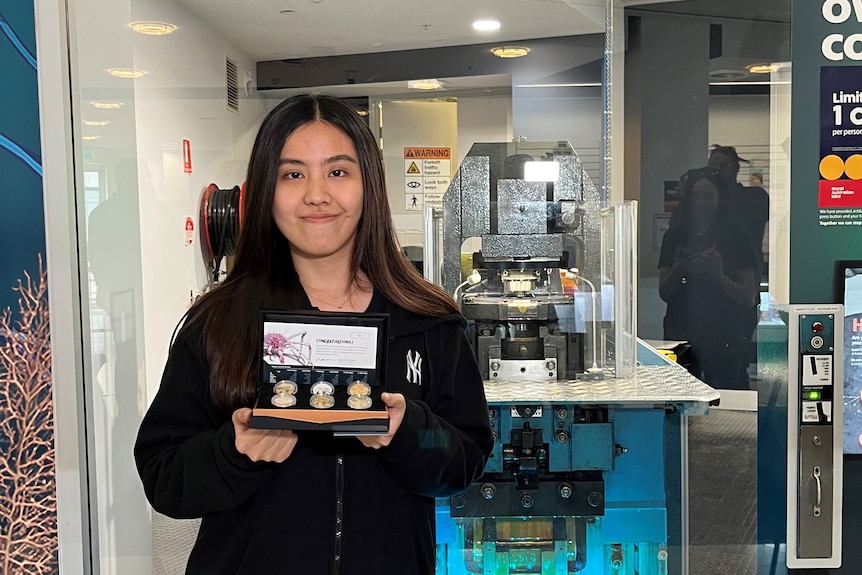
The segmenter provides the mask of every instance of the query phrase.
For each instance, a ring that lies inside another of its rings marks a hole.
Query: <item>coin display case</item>
[[[388,432],[389,418],[380,394],[385,390],[384,372],[388,326],[388,314],[368,314],[358,315],[330,312],[305,312],[298,314],[275,312],[263,312],[261,326],[261,379],[250,425],[256,428],[330,431],[338,435],[380,434]]]

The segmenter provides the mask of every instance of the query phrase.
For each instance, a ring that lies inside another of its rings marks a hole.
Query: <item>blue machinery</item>
[[[465,159],[444,196],[442,285],[458,299],[470,325],[468,333],[484,377],[496,444],[483,476],[462,495],[437,501],[438,575],[568,574],[687,574],[687,416],[705,414],[719,394],[635,338],[634,207],[601,208],[597,192],[568,143],[520,143],[475,145]],[[481,238],[481,246],[465,259],[461,254],[469,238]],[[436,231],[425,242],[435,251]]]

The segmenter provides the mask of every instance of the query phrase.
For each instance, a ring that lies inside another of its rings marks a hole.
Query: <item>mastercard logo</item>
[[[822,178],[828,180],[837,180],[846,174],[849,179],[856,180],[862,179],[862,154],[854,154],[850,156],[845,160],[836,155],[832,154],[824,157],[820,162],[819,167],[819,171]]]

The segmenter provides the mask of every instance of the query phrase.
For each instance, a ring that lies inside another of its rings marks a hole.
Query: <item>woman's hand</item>
[[[297,442],[298,437],[295,432],[289,430],[251,429],[248,424],[251,418],[252,410],[248,408],[240,408],[233,412],[232,417],[236,438],[235,443],[236,449],[253,461],[260,461],[280,463],[286,460],[291,454]]]
[[[704,251],[701,256],[701,266],[704,272],[715,279],[720,279],[723,275],[723,259],[720,253],[714,247]]]
[[[366,435],[357,437],[361,443],[367,447],[378,449],[381,447],[388,446],[401,425],[406,409],[406,401],[403,395],[399,393],[382,393],[381,398],[386,406],[389,417],[389,432],[384,435]]]

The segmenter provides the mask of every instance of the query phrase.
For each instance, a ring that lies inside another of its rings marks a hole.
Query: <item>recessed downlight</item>
[[[99,136],[93,135],[90,135],[86,136],[82,136],[82,140],[87,141],[93,141],[99,139]]]
[[[91,101],[90,104],[96,108],[101,109],[119,109],[123,104],[119,102],[101,101]]]
[[[500,58],[506,59],[522,57],[528,55],[530,51],[530,48],[521,46],[504,46],[491,49],[491,52],[496,56]]]
[[[780,65],[777,64],[765,63],[749,65],[747,69],[750,74],[765,74],[774,72],[780,69]]]
[[[108,125],[112,122],[108,121],[84,121],[83,124],[87,126],[94,127],[103,127]]]
[[[425,90],[437,90],[443,87],[442,83],[436,79],[424,79],[420,80],[414,80],[408,81],[408,89]]]
[[[136,22],[132,22],[128,25],[134,32],[146,35],[157,36],[169,35],[177,30],[177,26],[173,24],[165,22],[149,21],[140,21]]]
[[[141,70],[137,69],[125,68],[113,68],[107,70],[112,76],[125,79],[136,79],[140,78],[148,72]]]
[[[478,20],[473,23],[473,28],[478,31],[493,31],[501,29],[501,24],[499,21],[491,19],[487,19],[485,20]]]

